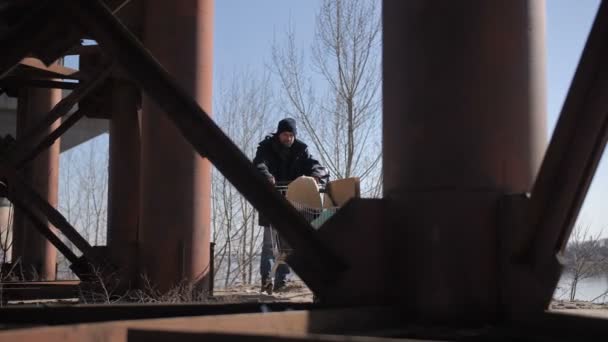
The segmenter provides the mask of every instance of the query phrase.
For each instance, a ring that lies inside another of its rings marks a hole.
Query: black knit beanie
[[[278,122],[277,135],[282,133],[283,132],[291,132],[295,135],[297,135],[296,121],[294,119],[290,118],[286,118]]]

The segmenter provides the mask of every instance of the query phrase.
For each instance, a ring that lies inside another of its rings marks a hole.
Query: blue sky
[[[321,2],[320,0],[216,0],[214,55],[215,74],[216,78],[243,68],[261,69],[270,62],[272,41],[276,37],[280,42],[286,28],[291,24],[295,27],[298,40],[303,47],[311,44],[313,36],[316,12]],[[547,70],[548,130],[552,131],[579,59],[581,52],[600,1],[596,0],[547,0]]]
[[[547,72],[548,118],[548,130],[552,131],[560,111],[588,34],[599,5],[600,0],[547,0]]]
[[[227,73],[246,67],[259,68],[270,62],[272,42],[275,37],[278,41],[282,41],[284,31],[291,25],[295,28],[298,41],[304,46],[309,46],[312,42],[316,12],[322,2],[318,0],[215,0],[215,38],[214,45],[215,73]]]
[[[214,74],[214,82],[217,90],[218,80],[228,77],[232,73],[245,70],[259,71],[260,74],[266,71],[271,58],[271,47],[274,39],[281,41],[285,31],[290,25],[294,27],[299,44],[305,47],[311,44],[314,32],[315,15],[322,0],[215,0]],[[560,111],[600,1],[596,0],[547,0],[547,70],[548,130],[550,136]],[[605,210],[605,195],[608,191],[608,165],[602,160],[582,211],[583,217],[594,226],[594,231],[598,231],[603,224],[608,224],[608,214],[602,214]]]

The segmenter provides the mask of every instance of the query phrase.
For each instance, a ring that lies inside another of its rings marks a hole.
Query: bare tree
[[[320,159],[334,177],[341,178],[356,176],[360,178],[368,195],[378,193],[381,155],[380,140],[380,95],[381,74],[379,69],[380,53],[380,19],[377,0],[324,0],[316,18],[316,27],[310,63],[305,63],[304,52],[298,49],[293,29],[288,30],[284,47],[275,43],[272,52],[274,67],[286,98],[282,111],[297,117],[320,155]]]
[[[108,179],[108,152],[107,143],[104,144],[96,139],[86,143],[82,148],[80,152],[81,163],[76,170],[77,176],[80,204],[84,209],[84,214],[81,230],[92,245],[105,245],[107,221],[107,201]]]
[[[214,171],[212,185],[212,197],[213,209],[212,213],[213,237],[216,244],[215,258],[216,262],[216,281],[226,287],[238,283],[248,284],[256,280],[254,274],[254,263],[261,247],[261,229],[257,226],[256,213],[254,209],[220,173]],[[233,73],[229,81],[220,87],[214,118],[218,124],[247,155],[252,156],[259,141],[269,132],[274,122],[272,115],[272,93],[268,75],[258,76],[249,71],[239,73]]]
[[[570,277],[568,285],[569,300],[572,301],[576,299],[578,287],[581,281],[597,276],[607,269],[608,261],[608,256],[602,252],[602,238],[601,240],[602,230],[594,234],[590,231],[590,225],[586,223],[577,223],[572,233],[564,254],[565,262],[565,270]]]
[[[59,203],[59,210],[65,215],[67,220],[79,231],[81,235],[93,245],[102,245],[106,244],[107,222],[108,159],[108,151],[107,136],[102,136],[75,147],[61,155]],[[58,256],[59,270],[63,277],[74,277],[68,267],[67,262],[63,256]],[[71,243],[61,236],[65,243],[71,247]]]

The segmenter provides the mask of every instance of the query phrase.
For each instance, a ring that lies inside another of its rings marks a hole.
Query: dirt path
[[[257,302],[288,302],[301,303],[312,302],[313,296],[311,291],[300,281],[290,281],[282,291],[276,292],[271,295],[265,293],[261,293],[259,285],[244,285],[223,289],[216,289],[214,292],[214,297],[223,302],[228,303]]]

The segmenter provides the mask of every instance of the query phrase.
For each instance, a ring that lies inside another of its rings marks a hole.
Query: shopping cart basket
[[[338,207],[327,205],[315,208],[311,207],[288,198],[288,200],[300,214],[304,216],[307,221],[310,222],[313,228],[317,229],[339,209]],[[274,258],[274,263],[270,272],[269,279],[273,279],[279,266],[286,263],[287,258],[291,254],[292,250],[289,245],[271,225],[270,227],[272,247],[272,251]],[[289,182],[284,183],[279,183],[275,185],[275,189],[283,195],[287,197],[287,191],[289,187]],[[270,294],[272,293],[272,286],[267,286],[263,289]],[[319,190],[320,195],[325,192],[325,188],[320,185]]]

